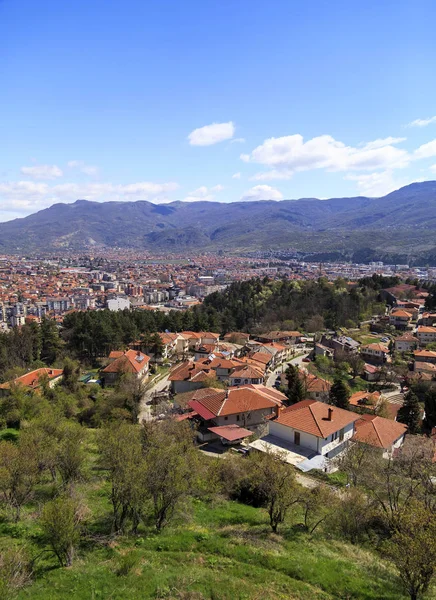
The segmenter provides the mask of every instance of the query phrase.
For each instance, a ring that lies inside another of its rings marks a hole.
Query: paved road
[[[310,348],[303,348],[300,350],[303,354],[295,358],[280,366],[276,369],[269,375],[267,380],[266,385],[273,388],[278,374],[286,371],[287,365],[289,363],[298,366],[302,364],[303,359],[309,355],[312,349]]]
[[[169,383],[168,381],[169,373],[166,375],[155,384],[146,391],[141,401],[140,407],[140,411],[138,417],[139,422],[152,420],[153,416],[152,417],[151,405],[146,403],[151,400],[152,396],[155,392],[159,392],[163,390],[168,387]]]

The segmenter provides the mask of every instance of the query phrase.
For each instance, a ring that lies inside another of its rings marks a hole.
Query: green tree
[[[434,577],[436,566],[436,516],[433,510],[429,510],[426,506],[414,499],[407,504],[397,513],[395,521],[395,530],[391,538],[385,543],[384,548],[387,555],[397,568],[405,590],[409,595],[411,600],[418,600],[427,592]]]
[[[63,372],[62,384],[69,392],[73,393],[77,393],[79,389],[80,365],[79,363],[67,357],[64,361]]]
[[[84,428],[72,421],[65,421],[59,428],[58,432],[59,440],[56,452],[56,468],[60,475],[63,483],[69,483],[81,478],[85,457],[83,446],[86,432]]]
[[[132,530],[136,530],[142,515],[146,494],[146,467],[140,439],[140,430],[138,426],[122,422],[112,424],[102,430],[99,437],[99,445],[102,466],[108,470],[111,487],[110,496],[113,511],[112,532],[124,532],[130,518],[132,525]]]
[[[75,552],[81,536],[81,532],[86,514],[86,508],[74,498],[66,496],[60,496],[44,504],[40,520],[40,523],[46,539],[52,550],[59,562],[60,566],[71,566],[74,558]]]
[[[15,522],[20,519],[21,509],[24,504],[31,499],[38,477],[37,463],[34,454],[29,446],[17,445],[8,441],[2,441],[0,444],[0,496],[3,501],[13,512]]]
[[[253,455],[250,458],[252,489],[258,496],[264,499],[264,506],[268,513],[271,528],[274,533],[277,532],[279,525],[283,523],[291,506],[295,504],[299,501],[299,491],[296,483],[294,470],[284,461],[282,456],[275,453],[267,452]]]
[[[42,340],[41,349],[41,358],[49,364],[54,363],[60,354],[62,343],[61,339],[59,335],[59,329],[55,320],[44,318],[41,323],[41,336]]]
[[[196,472],[196,464],[198,460],[198,453],[193,444],[193,432],[189,425],[171,420],[167,420],[160,423],[153,422],[145,424],[143,428],[143,442],[146,464],[146,488],[151,501],[153,518],[157,531],[161,531],[170,521],[183,502],[195,490]]]
[[[349,409],[349,404],[350,392],[349,388],[342,379],[337,378],[331,387],[329,395],[329,403],[334,406],[344,409]]]
[[[289,364],[286,373],[286,377],[288,385],[287,387],[286,394],[288,398],[291,403],[295,403],[301,401],[305,396],[305,390],[304,386],[299,369],[295,365]]]
[[[420,432],[421,426],[421,409],[418,398],[412,391],[409,391],[404,398],[404,402],[397,414],[397,419],[398,421],[407,425],[409,433],[415,434]]]

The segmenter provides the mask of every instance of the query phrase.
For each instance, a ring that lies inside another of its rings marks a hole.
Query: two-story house
[[[361,347],[360,352],[362,359],[368,362],[373,362],[378,364],[382,364],[386,362],[389,354],[389,348],[385,345],[381,343],[370,343],[372,344],[365,345]]]
[[[256,368],[248,364],[244,364],[237,367],[235,367],[229,376],[228,379],[231,386],[238,386],[250,384],[263,384],[264,380],[264,376],[263,371]]]
[[[275,415],[286,399],[285,395],[275,390],[271,390],[263,386],[242,386],[237,388],[231,388],[227,390],[219,390],[210,388],[207,394],[206,390],[200,395],[196,395],[196,400],[191,400],[188,404],[191,410],[195,412],[195,417],[199,422],[197,434],[200,441],[207,441],[221,437],[209,428],[234,425],[244,428],[251,429],[265,423]]]
[[[404,334],[396,338],[394,343],[395,351],[400,352],[409,352],[413,350],[417,347],[418,343],[418,338],[411,333],[404,333]]]
[[[148,377],[149,371],[149,365],[150,357],[142,353],[142,352],[131,349],[121,355],[113,360],[104,368],[100,372],[100,377],[104,385],[113,385],[123,374],[133,374],[138,380],[143,381]]]
[[[418,326],[416,333],[418,339],[421,346],[426,346],[427,344],[436,342],[436,327],[426,326]]]
[[[412,313],[401,309],[394,309],[391,313],[389,317],[389,323],[397,329],[401,330],[405,330],[409,328],[413,317]]]

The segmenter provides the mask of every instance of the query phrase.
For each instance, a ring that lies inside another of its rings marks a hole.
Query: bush
[[[0,552],[0,596],[4,598],[8,598],[12,592],[22,588],[31,583],[32,577],[32,567],[26,550],[22,548],[9,548]]]
[[[118,565],[116,571],[117,576],[126,576],[139,564],[140,556],[135,552],[129,552],[119,556],[118,561]]]

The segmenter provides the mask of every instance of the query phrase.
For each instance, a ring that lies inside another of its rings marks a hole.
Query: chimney
[[[328,421],[332,421],[333,411],[333,409],[329,407],[328,410],[328,415],[327,419]]]
[[[138,349],[137,354],[138,357],[139,355],[140,357],[141,353]]]

